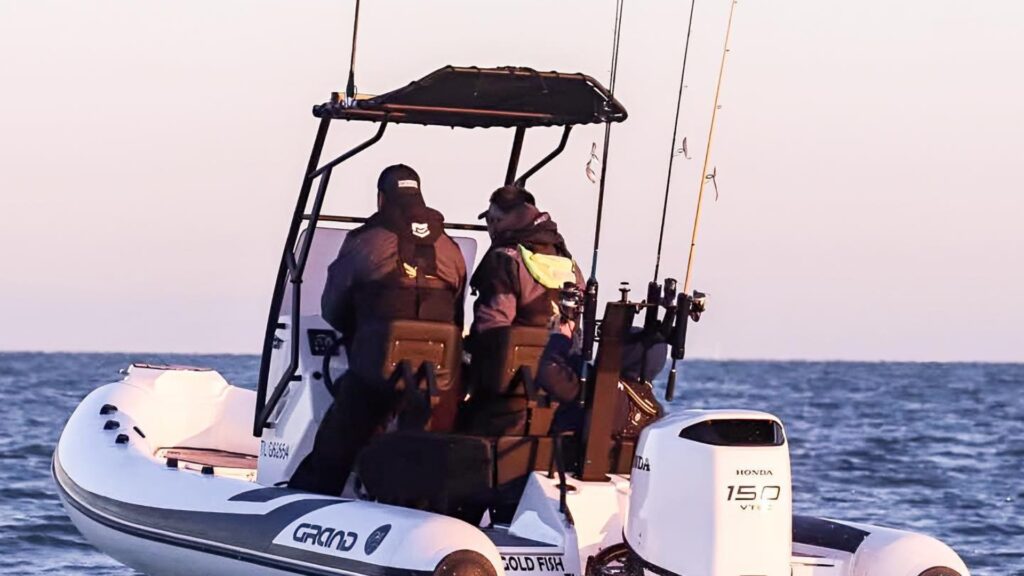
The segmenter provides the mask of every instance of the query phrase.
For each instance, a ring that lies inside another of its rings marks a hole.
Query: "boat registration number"
[[[260,456],[272,459],[279,459],[283,460],[288,458],[289,454],[289,447],[286,443],[273,441],[267,441],[261,440],[260,447]]]

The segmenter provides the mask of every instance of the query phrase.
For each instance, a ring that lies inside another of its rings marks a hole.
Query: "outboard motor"
[[[649,425],[641,435],[632,467],[629,507],[624,534],[635,563],[649,576],[672,574],[711,576],[789,576],[792,545],[792,496],[790,462],[783,427],[778,419],[766,413],[741,410],[689,410],[669,415]]]

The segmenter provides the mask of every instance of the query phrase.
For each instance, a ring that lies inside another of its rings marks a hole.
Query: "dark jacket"
[[[558,299],[558,289],[549,289],[542,285],[531,275],[522,258],[521,246],[535,253],[572,258],[563,238],[558,231],[557,226],[547,213],[534,212],[529,220],[515,228],[496,235],[471,280],[471,286],[478,296],[474,304],[474,319],[471,332],[474,336],[496,328],[506,328],[514,325],[545,326],[555,310],[551,307]],[[585,283],[577,265],[575,271],[576,281],[582,289]]]
[[[578,431],[582,429],[584,412],[578,401],[580,389],[580,382],[575,369],[582,363],[579,354],[574,354],[572,348],[572,339],[562,334],[556,333],[551,336],[539,362],[536,385],[547,393],[551,398],[559,403],[552,422],[551,429],[552,434],[569,431]]]
[[[380,379],[385,343],[381,341],[388,323],[396,319],[413,319],[463,324],[463,299],[466,280],[466,263],[456,243],[443,232],[443,218],[439,213],[424,206],[415,206],[409,210],[386,209],[373,215],[366,224],[350,232],[343,243],[337,259],[330,265],[321,303],[323,319],[342,334],[349,360],[349,368],[364,378]]]
[[[638,435],[638,430],[649,421],[652,415],[641,413],[630,398],[636,396],[645,405],[660,415],[663,410],[653,394],[651,383],[664,368],[668,352],[668,346],[663,342],[648,345],[642,339],[641,331],[633,329],[633,337],[623,346],[620,376],[620,392],[614,413],[613,434],[631,436]],[[582,431],[584,412],[578,401],[581,383],[575,369],[583,362],[577,351],[573,350],[571,339],[557,332],[551,336],[539,362],[536,384],[559,403],[551,428],[552,433]]]
[[[531,207],[531,211],[524,211],[522,221],[494,237],[470,283],[477,296],[474,306],[474,320],[465,347],[472,359],[469,374],[470,403],[466,411],[469,431],[489,434],[500,433],[501,428],[515,428],[514,418],[505,426],[503,416],[518,412],[519,401],[510,401],[506,396],[509,381],[502,372],[510,328],[517,326],[544,327],[556,312],[560,289],[545,287],[532,275],[523,258],[522,247],[534,253],[571,259],[571,255],[550,216]],[[584,281],[577,265],[573,264],[575,280],[582,290]]]

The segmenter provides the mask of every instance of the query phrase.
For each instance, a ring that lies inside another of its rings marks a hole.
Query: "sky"
[[[1024,3],[1014,0],[857,0],[738,1],[711,154],[721,195],[707,197],[696,248],[694,287],[710,294],[708,313],[689,333],[689,356],[716,359],[810,359],[945,361],[1024,361],[1024,190],[1019,173],[1024,163]],[[0,350],[258,353],[285,232],[317,124],[309,109],[345,86],[354,1],[274,1],[0,0],[0,319]],[[540,1],[374,0],[363,3],[355,76],[361,93],[385,93],[444,65],[512,65],[589,74],[607,82],[615,0]],[[630,117],[613,130],[598,276],[607,299],[627,280],[639,296],[652,275],[689,1],[625,0],[617,95]],[[511,132],[397,126],[376,146],[335,172],[324,212],[362,215],[372,212],[377,172],[400,161],[419,170],[426,198],[452,221],[471,222],[504,176]],[[697,0],[680,125],[691,159],[676,156],[662,273],[682,280],[729,7],[728,0]],[[585,272],[590,271],[597,189],[584,175],[592,144],[602,142],[602,127],[574,129],[567,151],[529,182],[542,208],[552,213]],[[370,125],[343,124],[333,129],[327,152],[339,153],[374,130]],[[542,156],[558,141],[557,129],[528,132],[523,163]]]

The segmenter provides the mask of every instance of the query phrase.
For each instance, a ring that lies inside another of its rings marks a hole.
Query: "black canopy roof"
[[[518,67],[484,68],[446,66],[402,88],[345,106],[344,98],[335,93],[330,102],[313,107],[315,117],[351,120],[382,121],[456,127],[514,127],[557,126],[624,121],[628,113],[598,81],[587,75],[537,71]]]

